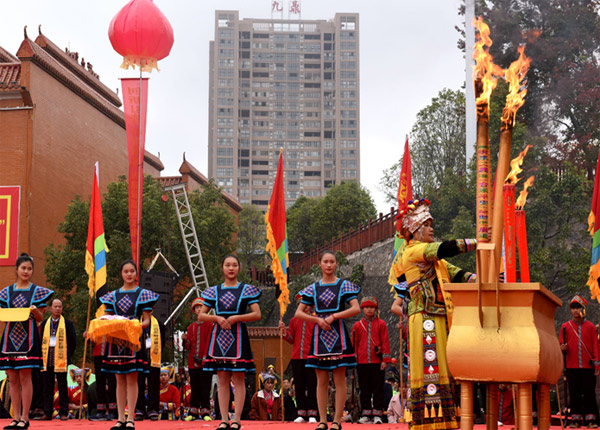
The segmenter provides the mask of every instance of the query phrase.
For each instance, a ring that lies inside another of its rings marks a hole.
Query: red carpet
[[[66,430],[75,429],[79,430],[88,429],[95,430],[108,429],[116,422],[94,422],[86,420],[52,421],[35,421],[31,420],[30,429],[51,429]],[[177,421],[142,421],[136,423],[136,430],[158,430],[183,429],[214,430],[219,425],[218,421],[211,422],[193,421],[189,422]],[[314,430],[317,424],[301,424],[286,422],[242,421],[242,430],[274,430],[278,429],[293,430]],[[343,424],[343,430],[389,430],[393,429],[408,430],[408,424]],[[11,420],[0,420],[0,429],[4,426],[9,424]],[[502,426],[498,430],[512,430],[514,426]],[[485,430],[485,425],[476,425],[474,430]],[[561,428],[552,426],[550,430],[557,430]]]

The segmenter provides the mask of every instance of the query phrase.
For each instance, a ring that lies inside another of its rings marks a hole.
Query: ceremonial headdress
[[[160,373],[162,374],[164,373],[169,375],[169,379],[172,383],[174,380],[174,376],[175,370],[174,366],[170,365],[169,366],[165,366],[161,367],[161,369]]]
[[[267,372],[263,372],[261,375],[262,377],[263,383],[270,379],[272,379],[274,382],[276,379],[276,377],[274,375]]]
[[[586,308],[589,302],[579,295],[575,295],[570,302],[570,307],[576,306],[578,305],[584,308]]]
[[[369,296],[365,296],[361,301],[360,306],[361,308],[366,307],[373,307],[378,308],[378,301],[375,297]]]
[[[407,207],[400,212],[397,218],[402,221],[402,228],[413,234],[427,221],[433,219],[429,210],[430,202],[426,199],[421,199],[417,201],[410,200]]]
[[[74,381],[77,376],[83,376],[84,374],[83,370],[77,367],[72,367],[74,368],[69,369],[69,373],[72,380]],[[91,371],[90,367],[85,369],[85,374],[84,378],[87,382],[88,381],[91,375]]]
[[[193,312],[195,306],[201,306],[205,304],[199,296],[198,298],[194,299],[191,306]]]

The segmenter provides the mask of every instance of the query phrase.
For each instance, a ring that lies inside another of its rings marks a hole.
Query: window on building
[[[216,170],[217,176],[222,177],[232,177],[233,175],[233,169],[231,168],[217,168]]]

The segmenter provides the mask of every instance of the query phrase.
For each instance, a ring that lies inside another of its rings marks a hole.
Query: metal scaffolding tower
[[[193,282],[193,286],[171,314],[165,321],[165,324],[169,323],[179,312],[189,299],[194,292],[198,298],[201,291],[209,287],[200,247],[187,194],[186,189],[186,183],[163,187],[164,192],[170,192],[174,202],[179,225],[189,266],[191,278]]]

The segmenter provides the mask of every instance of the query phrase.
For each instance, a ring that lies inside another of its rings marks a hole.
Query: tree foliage
[[[348,181],[340,184],[330,189],[325,197],[318,199],[309,199],[301,196],[286,212],[287,220],[289,247],[292,252],[307,252],[342,233],[358,227],[358,225],[376,217],[377,213],[371,197],[367,190],[354,181]]]
[[[490,25],[493,42],[491,51],[496,63],[505,68],[517,58],[517,45],[527,42],[526,53],[532,60],[528,75],[526,103],[517,113],[512,142],[511,159],[531,143],[532,148],[526,156],[521,177],[536,176],[526,207],[530,273],[533,281],[541,283],[563,297],[584,290],[590,263],[591,241],[586,229],[591,200],[593,175],[598,154],[600,126],[600,69],[598,62],[600,51],[600,3],[592,0],[477,0],[476,11]],[[428,179],[432,176],[431,168],[415,156],[423,143],[412,137],[411,146],[413,181],[418,182],[415,191],[432,200],[431,211],[435,221],[435,237],[440,240],[475,236],[475,160],[471,160],[466,174],[448,167],[445,156],[433,153],[429,162],[444,170],[444,178],[438,181],[430,180],[424,188],[418,177],[425,172]],[[489,132],[492,168],[496,169],[500,135],[500,120],[508,88],[501,79],[491,96]],[[387,170],[381,182],[391,202],[395,202],[401,160],[392,168]],[[453,258],[455,264],[469,270],[474,270],[474,255],[464,255]],[[454,120],[451,111],[441,110],[436,122],[443,123]],[[419,116],[412,132],[424,124]],[[456,140],[459,147],[464,148],[464,140]],[[422,113],[436,106],[433,101]]]
[[[265,214],[256,206],[251,204],[242,204],[243,208],[239,215],[238,223],[239,229],[237,244],[238,254],[245,268],[256,267],[260,269],[265,267],[264,260],[266,241]]]
[[[417,114],[417,119],[410,134],[409,140],[411,164],[417,167],[412,169],[413,192],[415,196],[424,194],[427,189],[439,188],[448,174],[465,173],[465,99],[464,92],[443,89],[431,102]],[[398,180],[401,172],[402,160],[400,160],[390,168],[385,170],[380,183],[390,203],[396,203]]]
[[[595,168],[600,139],[600,65],[598,61],[600,53],[600,4],[595,0],[495,0],[488,1],[478,0],[476,4],[476,14],[481,15],[490,26],[493,44],[490,50],[496,63],[505,68],[517,58],[516,47],[527,41],[526,53],[532,60],[528,76],[528,92],[525,105],[519,110],[518,116],[531,134],[536,137],[544,137],[546,162],[558,166],[565,160],[586,171],[588,178],[592,177]]]
[[[89,200],[85,201],[77,195],[67,209],[64,221],[58,227],[58,231],[64,235],[64,244],[51,244],[45,249],[46,259],[45,272],[48,283],[56,292],[54,296],[63,299],[65,315],[73,320],[79,333],[85,329],[88,296],[87,277],[84,266],[89,212]],[[150,176],[145,176],[143,192],[141,253],[143,266],[147,268],[157,249],[161,248],[174,268],[185,277],[179,284],[174,293],[174,303],[178,302],[189,287],[187,276],[189,269],[172,201],[165,202],[161,200],[162,190],[158,182]],[[232,238],[236,230],[234,217],[229,211],[218,188],[211,182],[203,187],[202,192],[195,191],[188,195],[208,277],[210,284],[217,283],[221,278],[221,257],[234,250]],[[107,257],[108,286],[110,290],[119,287],[122,283],[119,271],[120,262],[131,257],[129,227],[127,181],[123,175],[118,181],[108,185],[102,204],[106,240],[109,250]],[[159,263],[156,269],[169,271]],[[78,355],[83,350],[78,348]]]

